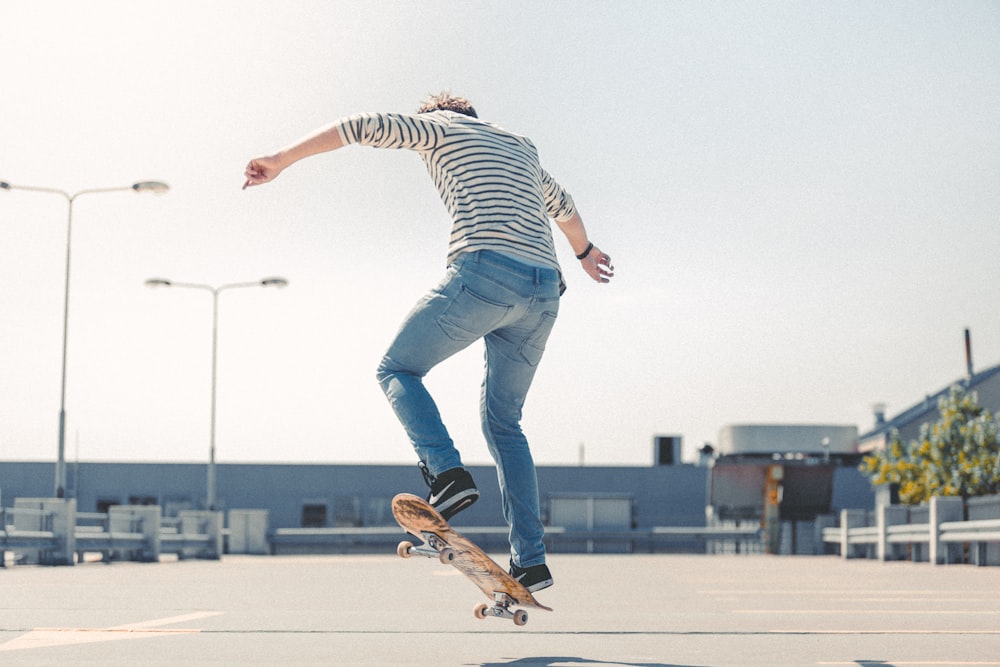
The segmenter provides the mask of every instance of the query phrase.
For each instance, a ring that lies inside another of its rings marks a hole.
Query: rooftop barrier
[[[837,547],[843,558],[865,557],[886,560],[907,559],[942,564],[967,562],[978,565],[1000,565],[1000,496],[991,496],[967,500],[957,497],[935,497],[925,506],[910,507],[895,505],[878,507],[874,512],[859,510],[842,510],[838,526],[829,526],[822,529],[823,542]]]
[[[176,519],[162,519],[159,506],[112,506],[107,513],[76,513],[76,501],[71,499],[19,499],[15,500],[15,508],[0,508],[0,568],[6,565],[8,552],[14,552],[13,562],[21,564],[70,565],[83,561],[85,553],[98,553],[104,561],[123,560],[157,562],[163,553],[174,554],[181,558],[220,558],[223,546],[222,514],[218,512],[182,511]]]
[[[654,552],[664,550],[667,543],[685,542],[706,545],[709,541],[720,542],[760,543],[761,534],[760,528],[702,527],[655,527],[647,529],[615,530],[590,530],[570,529],[560,526],[550,526],[545,529],[545,542],[549,548],[566,552],[592,552],[608,545],[623,547],[625,552],[640,551]],[[403,531],[397,526],[379,527],[278,528],[271,534],[271,546],[273,554],[367,552],[391,547],[405,537]],[[457,530],[488,551],[507,548],[508,527],[499,526],[458,526]]]
[[[219,559],[228,546],[230,553],[277,554],[310,553],[369,553],[392,549],[406,534],[397,526],[300,528],[279,528],[269,532],[267,510],[230,510],[228,531],[223,525],[223,512],[184,510],[175,517],[162,517],[159,506],[112,506],[107,513],[77,513],[74,499],[17,499],[15,508],[0,511],[0,567],[7,561],[7,552],[14,552],[14,563],[68,565],[85,561],[85,554],[99,554],[104,561],[127,560],[156,563],[162,554],[173,554],[180,558]],[[735,554],[758,552],[762,537],[759,526],[745,527],[717,526],[661,526],[641,529],[595,530],[551,526],[546,529],[546,543],[553,551],[578,553],[613,552],[709,551],[721,544],[733,546]],[[504,526],[459,526],[459,530],[487,550],[507,550],[508,528]]]

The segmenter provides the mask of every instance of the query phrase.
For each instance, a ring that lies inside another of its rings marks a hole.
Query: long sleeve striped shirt
[[[345,144],[353,143],[380,148],[410,149],[419,153],[452,219],[448,253],[449,265],[460,253],[481,250],[493,250],[517,256],[529,262],[559,269],[549,218],[561,221],[571,218],[576,212],[572,198],[540,165],[537,150],[529,139],[505,130],[491,123],[450,111],[440,110],[421,114],[365,113],[343,118],[335,124]]]

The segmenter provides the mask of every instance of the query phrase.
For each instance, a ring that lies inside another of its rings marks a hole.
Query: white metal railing
[[[1000,542],[1000,519],[987,519],[983,520],[976,520],[956,522],[943,522],[939,527],[941,534],[940,539],[945,542]]]
[[[22,548],[51,548],[55,546],[58,538],[52,529],[53,512],[34,508],[0,508],[0,568],[5,565],[4,552]],[[18,521],[19,517],[32,519],[33,528],[19,528],[18,524],[24,521]]]
[[[352,526],[338,527],[312,527],[304,528],[296,527],[278,528],[272,531],[269,536],[271,554],[323,553],[370,552],[387,548],[405,538],[405,533],[398,525],[384,526],[356,527]],[[482,546],[488,548],[484,541],[505,539],[508,532],[506,527],[489,526],[469,527],[462,526],[459,531]]]
[[[23,556],[26,551],[34,554],[36,562],[71,565],[88,553],[98,553],[106,560],[129,560],[156,561],[162,553],[175,554],[182,558],[220,558],[223,546],[222,512],[185,511],[175,518],[161,517],[159,506],[114,506],[106,513],[75,512],[75,500],[49,499],[27,499],[30,504],[54,509],[19,507],[0,511],[0,564],[4,563],[7,550]],[[552,544],[570,546],[578,542],[628,545],[629,549],[647,547],[651,551],[662,549],[666,542],[758,545],[762,536],[759,527],[699,526],[661,526],[641,529],[601,530],[570,529],[555,525],[546,529],[546,539]],[[402,531],[396,526],[375,527],[281,528],[267,534],[263,553],[302,548],[318,551],[353,549],[370,551],[402,538]],[[461,527],[462,532],[485,545],[499,545],[505,542],[508,529],[502,526]],[[32,527],[42,527],[46,530],[35,530],[13,525],[11,518],[16,515],[33,519]],[[72,529],[53,529],[54,521]]]
[[[104,560],[124,560],[157,561],[162,553],[171,553],[183,558],[220,558],[222,550],[223,536],[221,512],[182,511],[177,519],[162,520],[158,506],[114,506],[106,513],[75,512],[75,500],[51,499],[29,499],[26,507],[0,508],[0,567],[6,566],[7,552],[14,552],[16,562],[62,565],[72,565],[75,559],[82,561],[85,553],[100,553]]]
[[[870,557],[887,560],[909,557],[914,560],[925,560],[938,564],[963,561],[967,552],[970,561],[979,565],[1000,565],[1000,518],[963,520],[964,504],[960,497],[933,497],[926,512],[921,511],[916,521],[912,523],[907,508],[900,506],[881,506],[872,513],[861,510],[842,510],[839,519],[839,526],[822,528],[821,535],[824,543],[838,545],[841,557]]]
[[[750,528],[686,526],[682,527],[656,527],[644,529],[600,530],[572,529],[560,526],[550,526],[545,529],[545,540],[553,545],[583,542],[595,542],[650,546],[651,551],[666,541],[708,542],[717,541],[760,542],[761,530],[756,526]],[[403,533],[398,526],[370,527],[277,528],[271,534],[272,553],[321,552],[355,550],[370,550],[403,538]],[[460,532],[487,549],[506,541],[509,529],[502,526],[460,526]]]

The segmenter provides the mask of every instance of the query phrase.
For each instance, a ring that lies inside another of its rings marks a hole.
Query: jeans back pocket
[[[470,342],[482,337],[500,325],[514,306],[489,300],[475,293],[464,285],[445,310],[438,318],[437,323],[452,340]]]

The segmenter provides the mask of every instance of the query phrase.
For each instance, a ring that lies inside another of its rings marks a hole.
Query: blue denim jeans
[[[519,567],[528,567],[546,562],[536,474],[530,448],[520,426],[523,404],[559,310],[560,276],[557,270],[530,266],[504,254],[488,251],[461,254],[449,269],[443,281],[420,300],[406,318],[378,368],[378,380],[420,459],[425,462],[433,476],[462,465],[461,458],[422,379],[437,364],[482,338],[485,342],[485,373],[481,388],[480,413],[483,433],[496,464],[504,516],[509,526],[512,559]]]

